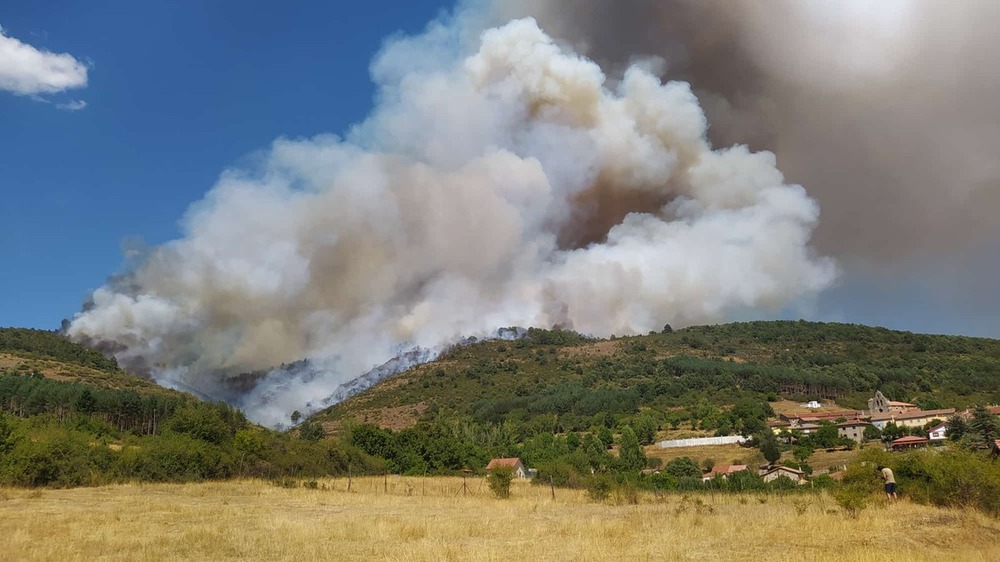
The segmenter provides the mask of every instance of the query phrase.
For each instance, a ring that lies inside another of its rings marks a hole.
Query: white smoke
[[[598,336],[645,332],[670,324],[717,321],[751,310],[777,310],[808,300],[835,280],[836,265],[810,251],[809,240],[818,219],[818,207],[800,186],[786,185],[771,153],[753,153],[741,146],[714,151],[706,139],[707,121],[687,82],[662,83],[641,64],[628,69],[612,87],[597,64],[559,47],[529,17],[486,31],[470,50],[467,28],[454,22],[432,25],[426,34],[389,43],[372,67],[380,99],[371,116],[345,136],[276,141],[257,170],[231,170],[182,220],[184,237],[154,250],[128,278],[95,291],[93,305],[74,319],[68,333],[78,340],[115,343],[119,360],[169,374],[174,380],[202,389],[222,378],[308,357],[324,366],[320,375],[282,382],[279,369],[267,382],[268,401],[245,401],[252,418],[270,425],[410,346],[437,349],[464,336],[487,335],[502,326],[563,326]]]

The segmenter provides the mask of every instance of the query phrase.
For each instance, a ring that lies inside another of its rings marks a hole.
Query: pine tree
[[[623,466],[626,470],[631,470],[635,471],[640,470],[646,466],[646,456],[639,443],[638,437],[632,428],[626,425],[622,430],[621,435],[619,455]]]

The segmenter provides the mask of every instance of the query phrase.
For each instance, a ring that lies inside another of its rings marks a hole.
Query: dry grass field
[[[706,459],[712,459],[718,464],[759,464],[764,462],[763,457],[757,449],[743,447],[736,444],[726,445],[664,448],[654,445],[643,447],[648,458],[659,458],[664,465],[673,459],[686,456],[700,464]]]
[[[1000,560],[1000,521],[972,512],[939,509],[905,503],[872,506],[855,519],[847,518],[827,496],[641,496],[639,505],[590,502],[582,492],[557,489],[553,500],[548,488],[515,483],[511,500],[495,500],[480,479],[469,479],[470,496],[463,495],[461,478],[388,478],[388,491],[382,478],[355,478],[348,493],[346,480],[320,480],[319,489],[283,488],[261,480],[182,485],[130,485],[62,490],[0,490],[0,560],[400,560],[606,560],[611,559],[660,560],[804,559],[809,560]]]

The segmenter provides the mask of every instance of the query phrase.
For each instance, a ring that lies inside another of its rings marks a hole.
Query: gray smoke
[[[975,251],[1000,234],[994,218],[1000,210],[1000,112],[995,107],[1000,91],[1000,66],[995,61],[1000,4],[992,0],[927,1],[911,0],[641,0],[497,0],[484,6],[496,21],[531,14],[551,35],[608,68],[623,68],[642,55],[662,58],[661,78],[690,81],[711,123],[710,136],[718,144],[747,143],[754,149],[774,151],[789,181],[804,185],[824,211],[816,233],[817,248],[838,258],[849,270],[911,266],[928,259],[951,258],[957,252]]]
[[[414,348],[436,350],[465,336],[488,336],[501,326],[562,326],[595,335],[625,334],[778,310],[807,303],[836,279],[836,265],[809,249],[820,209],[801,187],[785,182],[772,154],[736,145],[715,150],[707,138],[708,120],[687,82],[663,82],[650,71],[657,61],[638,61],[607,76],[598,64],[554,43],[530,17],[480,32],[483,12],[469,8],[430,26],[423,35],[389,41],[371,68],[380,93],[372,115],[343,136],[277,140],[256,169],[232,169],[183,217],[183,238],[152,250],[129,276],[94,292],[92,306],[73,319],[67,333],[80,340],[112,343],[121,362],[145,366],[159,379],[209,391],[236,375],[310,357],[308,376],[277,368],[245,403],[252,418],[275,425],[369,369]]]

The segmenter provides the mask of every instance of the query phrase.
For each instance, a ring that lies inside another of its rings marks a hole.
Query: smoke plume
[[[123,364],[159,378],[210,391],[229,377],[306,358],[322,368],[298,379],[290,368],[275,369],[265,381],[267,400],[244,400],[252,418],[271,424],[408,348],[437,349],[464,336],[484,336],[503,326],[561,326],[600,336],[658,330],[667,322],[676,325],[714,321],[762,310],[775,311],[807,301],[832,283],[837,267],[809,249],[820,208],[801,186],[786,183],[771,152],[755,152],[740,144],[715,149],[707,138],[708,122],[691,85],[683,81],[662,82],[652,71],[657,61],[641,60],[604,72],[597,63],[555,43],[530,17],[478,32],[481,12],[470,9],[430,26],[424,34],[388,43],[371,68],[380,93],[373,114],[343,136],[277,140],[255,169],[230,170],[182,220],[183,238],[152,250],[130,274],[94,292],[92,305],[72,321],[67,332],[78,340],[111,343]]]
[[[773,151],[790,182],[803,184],[824,210],[816,235],[816,246],[851,269],[924,267],[928,259],[951,261],[955,252],[974,251],[1000,234],[994,217],[1000,209],[1000,160],[994,155],[1000,143],[1000,113],[994,107],[1000,88],[1000,65],[994,63],[1000,4],[991,0],[944,2],[908,0],[629,0],[620,1],[498,0],[487,6],[495,21],[531,14],[554,37],[609,69],[625,67],[638,57],[661,57],[660,78],[689,81],[711,122],[710,139],[722,145],[743,142],[755,149]]]

